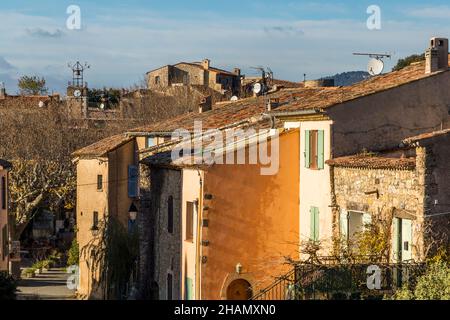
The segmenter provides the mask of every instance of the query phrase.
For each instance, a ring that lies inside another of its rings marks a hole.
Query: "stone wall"
[[[336,166],[331,168],[334,175],[334,193],[338,212],[353,211],[369,213],[374,216],[382,217],[386,219],[391,218],[394,216],[405,218],[405,214],[413,220],[413,259],[423,259],[423,227],[425,207],[426,192],[425,177],[425,154],[423,149],[416,150],[416,168],[412,170],[388,169],[354,168]]]
[[[163,169],[151,169],[141,165],[141,202],[139,226],[141,236],[140,273],[141,284],[140,293],[143,298],[149,298],[167,300],[167,280],[168,274],[172,275],[173,282],[172,293],[173,299],[181,299],[181,267],[180,260],[181,254],[181,187],[181,172],[177,170]],[[173,196],[173,233],[168,232],[168,197]]]

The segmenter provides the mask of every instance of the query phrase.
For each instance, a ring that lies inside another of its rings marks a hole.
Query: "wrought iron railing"
[[[283,276],[276,279],[273,284],[260,291],[250,299],[255,300],[298,300],[321,299],[351,299],[372,298],[379,298],[386,294],[391,294],[397,289],[405,285],[411,288],[415,287],[417,277],[424,273],[426,266],[422,263],[401,263],[397,264],[379,263],[333,263],[329,260],[322,264],[300,263],[294,266],[290,272]],[[379,272],[380,288],[368,288],[368,278],[372,273],[368,266],[376,266]]]

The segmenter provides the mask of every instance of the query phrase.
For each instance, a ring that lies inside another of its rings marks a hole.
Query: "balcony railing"
[[[426,266],[422,263],[405,263],[391,264],[379,262],[363,262],[335,263],[330,259],[321,260],[326,262],[320,264],[302,263],[295,265],[291,271],[285,275],[277,278],[270,286],[260,291],[251,298],[253,300],[298,300],[321,299],[346,299],[379,298],[386,294],[391,294],[397,289],[405,285],[410,288],[414,288],[418,277],[424,273]],[[368,267],[374,265],[378,267],[380,280],[380,288],[368,288],[368,279],[372,273]]]

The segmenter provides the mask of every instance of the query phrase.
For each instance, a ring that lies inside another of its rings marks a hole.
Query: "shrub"
[[[440,261],[432,264],[429,266],[427,272],[423,276],[419,278],[414,294],[416,299],[421,300],[450,300],[450,269],[448,265],[444,262]]]
[[[6,272],[0,272],[0,300],[14,300],[16,297],[16,293],[17,283],[11,275],[10,275]]]
[[[437,261],[429,264],[426,273],[418,278],[416,287],[413,292],[407,287],[397,290],[395,294],[390,298],[396,300],[450,300],[450,266],[445,262],[441,261]]]
[[[76,238],[74,238],[72,242],[71,246],[68,252],[68,256],[67,265],[69,266],[74,265],[78,265],[79,263],[79,246]]]

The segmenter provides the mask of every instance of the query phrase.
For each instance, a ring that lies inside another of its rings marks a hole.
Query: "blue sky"
[[[414,53],[422,53],[432,35],[450,37],[450,4],[446,1],[340,1],[248,0],[199,0],[183,1],[175,0],[157,1],[147,0],[63,1],[59,0],[49,1],[16,0],[0,2],[0,19],[2,26],[0,37],[0,81],[6,82],[8,90],[15,92],[17,78],[23,74],[37,74],[46,78],[50,88],[62,92],[71,75],[66,62],[78,60],[88,61],[92,68],[85,74],[91,88],[105,86],[126,87],[141,81],[145,72],[162,65],[185,61],[197,61],[207,57],[211,59],[214,66],[225,68],[240,67],[246,74],[255,75],[252,66],[267,66],[273,70],[277,78],[300,81],[305,73],[311,79],[351,70],[366,70],[367,58],[351,56],[354,51],[389,52],[393,54],[391,61],[386,60],[388,71],[398,58]],[[67,13],[66,8],[72,4],[80,6],[82,30],[70,30],[66,28]],[[366,12],[368,5],[378,5],[381,9],[381,30],[369,30],[366,26],[366,21],[369,16]]]

